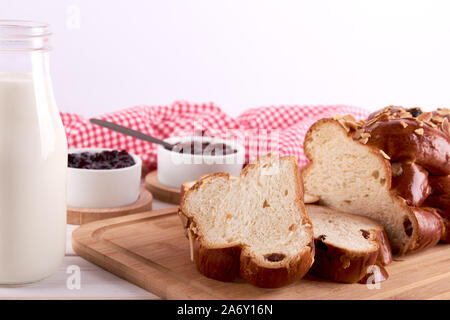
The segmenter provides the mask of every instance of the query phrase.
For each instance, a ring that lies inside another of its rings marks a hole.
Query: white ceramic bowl
[[[72,207],[83,208],[108,208],[124,206],[134,203],[138,198],[139,194],[141,174],[142,162],[140,158],[134,154],[128,153],[133,157],[135,164],[129,167],[117,169],[90,169],[68,168],[67,181],[67,205]],[[70,149],[68,153],[99,152],[113,149],[89,148],[83,148],[81,149]]]
[[[218,172],[224,172],[234,176],[239,175],[245,159],[245,149],[240,145],[229,141],[205,137],[175,137],[164,140],[170,143],[184,142],[193,140],[211,143],[223,143],[237,150],[236,153],[225,155],[194,155],[181,153],[168,150],[161,146],[158,146],[157,160],[158,176],[159,182],[167,186],[175,188],[180,188],[182,183],[188,181],[194,181],[207,174]]]

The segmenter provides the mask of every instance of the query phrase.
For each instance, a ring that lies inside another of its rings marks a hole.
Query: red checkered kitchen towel
[[[304,138],[307,130],[313,122],[324,117],[330,117],[336,114],[352,114],[357,119],[367,118],[369,111],[355,107],[342,105],[322,106],[273,106],[249,109],[236,118],[230,117],[213,103],[202,103],[196,104],[183,101],[177,101],[170,105],[162,106],[137,106],[95,117],[122,125],[162,139],[175,136],[183,136],[202,133],[211,136],[234,140],[244,145],[246,152],[246,162],[269,152],[275,152],[281,155],[291,155],[296,156],[301,166],[305,165],[307,161],[302,148]],[[151,169],[156,167],[156,157],[157,145],[132,138],[92,124],[85,117],[70,113],[61,113],[62,120],[65,127],[69,148],[79,148],[90,147],[124,149],[141,157],[144,164]]]

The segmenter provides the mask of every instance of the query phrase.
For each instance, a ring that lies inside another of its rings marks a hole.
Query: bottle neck
[[[45,75],[48,73],[48,51],[50,50],[49,41],[51,33],[48,25],[44,23],[30,21],[12,20],[0,20],[0,73],[29,73]]]
[[[7,51],[15,52],[45,51],[50,49],[49,40],[51,35],[49,25],[44,23],[31,21],[19,20],[0,20],[0,51],[4,52]]]

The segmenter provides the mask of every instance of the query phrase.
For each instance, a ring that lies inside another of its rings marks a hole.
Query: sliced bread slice
[[[367,279],[367,275],[374,274],[375,281],[379,282],[385,280],[388,276],[382,265],[388,265],[392,260],[391,251],[388,240],[382,225],[366,217],[345,213],[322,206],[312,205],[307,205],[306,208],[310,219],[313,225],[315,244],[315,261],[309,273],[319,277],[339,282],[352,283]]]
[[[312,265],[314,254],[313,230],[303,203],[303,189],[300,171],[295,157],[279,157],[268,155],[246,166],[238,178],[232,178],[226,173],[217,173],[203,177],[186,191],[181,201],[179,212],[191,241],[192,257],[200,273],[215,280],[232,281],[239,276],[246,281],[258,287],[274,288],[289,284],[303,277]]]
[[[408,206],[405,200],[394,193],[391,189],[392,178],[389,158],[382,150],[353,139],[349,131],[336,120],[332,119],[321,119],[311,126],[305,138],[304,147],[305,153],[310,162],[303,170],[304,187],[307,193],[318,195],[320,199],[320,204],[347,212],[363,215],[372,218],[383,225],[387,233],[392,249],[395,253],[404,254],[435,245],[441,237],[444,229],[442,220],[435,210]]]

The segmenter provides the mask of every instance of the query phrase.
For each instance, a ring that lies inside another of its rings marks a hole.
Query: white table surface
[[[72,232],[79,226],[73,225],[67,225],[66,254],[62,264],[56,273],[49,277],[41,281],[31,284],[20,286],[0,286],[0,299],[160,299],[159,297],[127,281],[122,279],[75,254],[72,248],[71,238]],[[79,266],[81,279],[79,289],[75,288],[69,289],[67,282],[71,274],[69,266]],[[154,210],[165,208],[174,205],[161,202],[154,199],[152,206]]]

